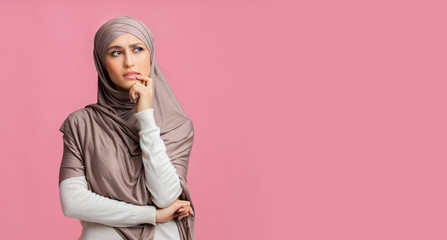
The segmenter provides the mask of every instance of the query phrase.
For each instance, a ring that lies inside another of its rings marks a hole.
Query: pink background
[[[97,77],[92,55],[94,34],[105,21],[120,15],[134,16],[148,25],[155,37],[155,56],[173,90],[195,127],[195,141],[189,167],[188,182],[196,209],[196,239],[447,239],[446,148],[447,140],[446,87],[447,45],[445,1],[239,1],[3,1],[0,6],[1,56],[1,172],[0,239],[77,239],[81,230],[78,220],[65,217],[60,207],[58,187],[58,174],[62,151],[62,134],[57,129],[69,113],[96,101]]]

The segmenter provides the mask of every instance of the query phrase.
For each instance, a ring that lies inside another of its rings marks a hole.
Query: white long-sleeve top
[[[153,206],[140,206],[108,198],[97,194],[89,190],[85,176],[79,176],[66,179],[60,183],[60,198],[63,211],[66,216],[79,219],[83,227],[81,235],[79,239],[112,239],[122,240],[122,238],[112,227],[125,227],[132,226],[144,223],[149,223],[155,225],[155,240],[170,239],[180,239],[177,226],[174,220],[162,223],[155,223],[156,208]],[[146,185],[151,194],[151,198],[156,206],[160,208],[167,207],[178,198],[182,191],[180,183],[179,177],[166,152],[166,148],[160,134],[160,128],[156,125],[153,112],[154,108],[149,108],[135,114],[135,117],[139,120],[141,128],[140,134],[140,146],[142,150],[142,156],[146,178]]]
[[[156,206],[160,208],[164,208],[168,206],[178,198],[182,191],[180,180],[175,168],[171,162],[166,150],[165,144],[160,136],[160,128],[156,125],[154,117],[154,108],[149,108],[135,114],[135,117],[140,121],[141,131],[139,132],[140,138],[140,146],[142,150],[142,157],[145,170],[146,181],[146,185],[151,194],[151,198]]]

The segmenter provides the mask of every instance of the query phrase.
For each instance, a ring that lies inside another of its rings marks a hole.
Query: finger
[[[140,82],[135,82],[134,85],[135,88],[139,88],[144,87],[146,86]]]
[[[147,81],[149,81],[149,78],[144,76],[138,75],[135,76],[137,80],[139,80],[143,81],[144,85],[147,86]]]
[[[140,80],[146,81],[150,81],[148,80],[152,79],[147,76],[136,75],[135,77]]]
[[[187,212],[186,214],[182,214],[178,217],[179,219],[179,220],[183,218],[190,216],[189,215]]]
[[[185,208],[185,212],[184,213],[188,212],[189,213],[191,208],[190,207],[186,207],[188,208]]]
[[[188,208],[186,201],[185,203],[178,202],[181,204],[178,204],[178,209],[177,207],[176,213],[182,214],[183,213],[190,210]]]
[[[140,79],[144,81],[144,85],[147,86],[151,86],[152,88],[153,83],[153,79],[149,77],[146,76],[142,77],[144,76],[140,76]]]
[[[134,97],[134,93],[133,95],[134,90],[131,88],[129,92],[129,95],[132,102],[134,102],[135,98]]]
[[[177,212],[181,215],[185,215],[188,214],[189,216],[190,212],[190,209],[192,208],[181,208],[182,211]]]
[[[193,215],[194,215],[194,213],[191,207],[190,210],[190,214]]]
[[[130,97],[132,101],[136,101],[138,96],[137,95],[137,91],[136,93],[138,85],[135,82],[130,89],[129,91]]]
[[[190,213],[188,212],[184,212],[186,213],[182,213],[181,216],[186,217],[190,215]]]
[[[143,94],[148,92],[148,88],[142,84],[141,83],[137,83],[134,88],[136,91],[137,89],[139,94]]]
[[[144,94],[144,90],[145,91],[142,87],[143,86],[135,86],[134,91],[136,94],[140,95]]]
[[[176,200],[176,206],[177,204],[178,208],[183,208],[189,205],[187,204],[190,202],[182,200],[178,200],[177,202]]]
[[[137,91],[138,90],[134,89],[133,94],[134,99],[137,100]]]

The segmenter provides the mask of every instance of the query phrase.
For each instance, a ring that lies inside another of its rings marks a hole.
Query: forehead
[[[113,40],[109,46],[116,45],[126,46],[132,44],[136,43],[140,43],[144,44],[144,42],[139,39],[139,38],[132,34],[128,33],[123,35],[122,35]]]

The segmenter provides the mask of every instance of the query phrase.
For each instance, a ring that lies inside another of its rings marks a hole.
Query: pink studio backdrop
[[[446,147],[447,141],[446,86],[447,46],[445,1],[205,1],[105,1],[5,1],[0,4],[1,54],[1,165],[0,239],[77,239],[81,230],[78,220],[65,217],[60,207],[58,187],[58,174],[62,151],[62,134],[57,129],[68,114],[96,101],[97,77],[92,54],[94,33],[105,21],[120,15],[134,16],[148,25],[155,37],[155,55],[173,90],[195,127],[195,141],[189,167],[188,182],[196,209],[196,239],[408,239],[447,239]]]

